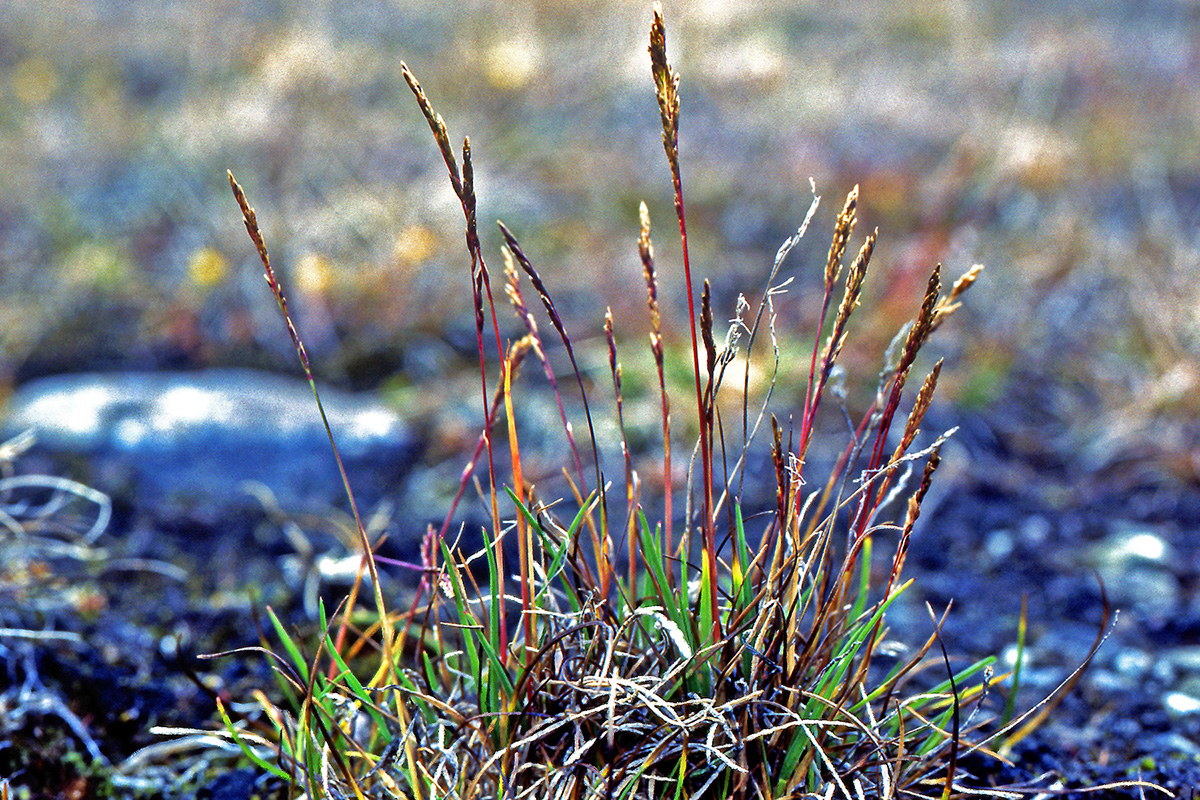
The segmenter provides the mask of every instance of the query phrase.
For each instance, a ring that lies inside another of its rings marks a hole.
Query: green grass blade
[[[749,547],[746,539],[743,515],[740,503],[734,503],[735,519],[736,545],[739,561],[739,574],[734,575],[733,594],[734,600],[728,616],[726,628],[732,623],[734,617],[744,609],[748,608],[752,602],[754,593],[748,572],[750,562]],[[744,649],[741,658],[743,675],[750,675],[753,662],[753,655],[749,649]]]
[[[858,590],[853,607],[850,612],[848,619],[859,619],[865,611],[870,589],[870,575],[873,547],[873,537],[868,536],[863,543],[859,556],[859,583]]]
[[[281,779],[290,783],[293,777],[276,765],[265,760],[242,738],[225,710],[223,703],[218,698],[217,703],[218,712],[227,731],[246,757],[262,769]]]
[[[319,608],[319,617],[321,628],[325,633],[326,648],[337,665],[339,672],[336,678],[344,680],[354,697],[359,700],[375,724],[377,731],[384,737],[381,743],[386,744],[391,738],[388,724],[371,695],[365,688],[358,679],[335,647],[332,636],[330,635],[323,602],[321,602]],[[403,675],[397,671],[398,676]]]
[[[831,660],[831,667],[813,692],[827,699],[835,699],[835,695],[840,692],[842,683],[856,656],[872,631],[877,629],[887,609],[899,596],[900,592],[895,592],[883,601],[869,619],[865,620],[852,628],[844,637],[843,643]],[[822,703],[814,698],[805,707],[806,714],[820,714]]]
[[[466,654],[470,665],[472,678],[477,692],[482,685],[482,667],[476,642],[477,634],[475,629],[479,624],[468,609],[464,588],[454,560],[447,545],[442,541],[440,544],[443,555],[443,562],[447,567],[446,571],[451,587],[459,624],[457,632],[462,638],[463,650]]]
[[[993,665],[997,660],[995,656],[988,656],[975,662],[969,666],[958,672],[954,673],[954,681],[958,683],[963,683],[967,679],[983,670],[986,667]],[[935,694],[943,694],[949,692],[952,686],[951,682],[948,678],[929,691]]]
[[[747,571],[751,560],[745,532],[744,521],[740,503],[734,503],[735,520],[736,546],[738,555],[740,575],[734,575],[733,593],[736,599],[734,606],[730,612],[730,620],[740,610],[745,608],[750,604],[753,594]]]
[[[681,800],[686,776],[686,768],[687,750],[684,749],[678,761],[678,773],[676,781],[676,787],[674,796],[674,800]]]
[[[779,769],[776,785],[776,794],[781,795],[785,793],[789,784],[793,783],[792,776],[811,742],[798,725],[792,734],[792,738]],[[807,722],[801,722],[800,726],[810,724]]]
[[[682,630],[694,652],[697,649],[693,625],[686,607],[686,589],[679,590],[682,596],[678,596],[671,590],[666,573],[667,565],[659,544],[658,537],[650,532],[648,522],[643,511],[639,510],[639,527],[643,556],[653,580],[656,597],[665,610],[666,616]]]
[[[484,710],[491,713],[501,713],[501,689],[505,697],[510,697],[514,688],[505,665],[505,660],[500,651],[501,627],[504,623],[503,614],[503,604],[504,598],[500,596],[502,583],[494,547],[501,546],[498,541],[494,541],[492,546],[485,547],[489,568],[489,590],[491,594],[491,613],[489,619],[488,635],[479,639],[488,661],[488,666],[481,696],[486,697],[487,703]]]
[[[547,584],[540,589],[535,597],[534,605],[538,606],[541,600],[549,590],[549,583],[553,582],[556,578],[560,580],[573,611],[578,612],[582,605],[572,585],[563,572],[563,566],[570,549],[570,545],[593,503],[596,493],[592,492],[586,499],[567,531],[564,540],[560,543],[555,543],[545,531],[537,518],[509,487],[505,487],[506,492],[519,511],[526,519],[532,530],[536,532],[543,550],[551,555],[551,563],[546,572]]]
[[[285,627],[278,618],[272,608],[268,606],[266,610],[273,627],[276,633],[296,668],[302,681],[306,683],[309,678],[307,661]]]
[[[1024,658],[1027,627],[1027,607],[1028,595],[1024,595],[1022,599],[1020,616],[1018,622],[1016,659],[1012,671],[1011,683],[1004,709],[999,725],[1002,728],[1010,722],[1015,713],[1015,703],[1020,688],[1022,669]]]

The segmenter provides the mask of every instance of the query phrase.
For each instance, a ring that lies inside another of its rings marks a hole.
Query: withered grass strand
[[[530,280],[564,346],[573,370],[583,405],[592,449],[594,470],[597,490],[600,494],[601,530],[607,521],[606,494],[602,474],[596,434],[587,393],[571,340],[559,315],[552,298],[540,276],[526,256],[515,237],[503,223],[498,223],[502,235],[508,248]],[[607,565],[602,563],[598,566],[603,574],[607,574]],[[580,484],[582,484],[582,466],[578,464],[580,472]]]
[[[624,527],[627,539],[628,577],[628,587],[636,587],[637,567],[638,563],[637,554],[636,525],[635,511],[638,500],[638,495],[634,470],[626,432],[622,386],[622,368],[617,358],[616,342],[611,308],[607,308],[604,323],[610,371],[613,380],[614,398],[626,484],[626,513]]]
[[[670,399],[666,384],[663,342],[658,300],[658,288],[654,260],[654,250],[651,238],[651,221],[645,201],[639,203],[639,226],[638,249],[647,289],[647,300],[650,317],[649,343],[658,380],[661,405],[663,459],[662,464],[664,516],[662,521],[663,529],[663,552],[673,554],[673,475],[670,415]],[[674,569],[667,571],[668,584],[674,589]]]
[[[921,506],[932,483],[932,478],[941,461],[940,454],[942,444],[938,443],[932,447],[924,468],[920,482],[908,501],[905,520],[893,556],[888,580],[882,595],[885,599],[891,597],[903,568],[910,545],[911,535],[921,511]],[[909,419],[909,427],[916,430],[915,418],[918,422],[927,408],[941,365],[940,360],[922,388],[922,392],[928,391],[928,395],[923,401],[919,399]],[[875,625],[866,645],[866,651],[862,662],[864,667],[869,664],[879,639],[878,632],[883,623],[881,618]],[[908,447],[899,448],[893,460],[894,464]],[[889,482],[896,467],[892,467],[884,483]]]
[[[744,403],[742,424],[745,446],[749,446],[764,417],[774,390],[775,378],[779,374],[780,358],[778,342],[775,336],[775,324],[773,296],[784,292],[793,279],[789,278],[777,285],[776,280],[785,259],[804,236],[820,204],[820,198],[816,193],[815,183],[810,179],[813,198],[803,220],[797,231],[782,243],[778,249],[766,281],[763,296],[757,307],[754,321],[750,328],[746,347],[747,359],[754,349],[764,315],[769,309],[772,313],[768,320],[774,357],[771,385],[768,389],[752,432],[748,430],[748,403]],[[748,398],[750,394],[750,379],[751,371],[747,369],[743,378],[743,397]]]
[[[532,345],[531,335],[526,336],[510,345],[503,372],[503,386],[508,427],[508,437],[511,463],[512,491],[522,504],[530,501],[525,486],[519,446],[519,430],[516,422],[512,396],[512,380],[516,365]],[[517,515],[516,520],[518,538],[521,602],[521,611],[525,637],[521,661],[528,664],[529,648],[535,643],[531,585],[530,561],[532,557],[528,531],[528,522],[525,516]]]
[[[555,372],[546,355],[536,318],[525,302],[521,293],[519,275],[514,264],[514,255],[510,247],[504,246],[502,252],[505,264],[506,292],[517,316],[529,333],[532,345],[543,366],[544,371],[558,410],[560,420],[574,463],[578,480],[583,483],[583,469],[575,438],[568,420]]]
[[[354,581],[347,606],[347,616],[353,608],[361,582],[364,569],[370,575],[377,612],[383,621],[388,617],[371,545],[369,540],[322,402],[318,392],[307,353],[289,312],[285,293],[275,274],[254,210],[249,203],[242,188],[231,171],[227,171],[227,177],[233,194],[242,214],[245,227],[262,264],[266,281],[281,313],[307,379],[329,440],[355,523],[361,549],[361,565]],[[383,667],[390,673],[393,649],[393,630],[390,624],[383,624],[383,642],[388,664]],[[343,645],[349,619],[343,616],[342,626],[339,630],[336,647]]]

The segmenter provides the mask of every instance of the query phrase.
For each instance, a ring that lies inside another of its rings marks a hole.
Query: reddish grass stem
[[[707,583],[712,642],[721,639],[721,626],[718,602],[715,521],[713,517],[713,480],[710,409],[706,405],[702,383],[694,293],[691,273],[681,173],[678,153],[679,79],[667,60],[665,25],[660,4],[656,2],[650,37],[650,53],[663,130],[662,138],[671,173],[674,192],[674,201],[680,236],[691,339],[694,382],[699,429],[699,445],[702,470],[702,514],[703,554],[702,581]]]

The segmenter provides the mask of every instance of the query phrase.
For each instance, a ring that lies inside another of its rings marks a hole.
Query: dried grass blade
[[[651,350],[658,379],[661,405],[663,460],[662,464],[663,484],[663,552],[669,554],[673,552],[673,475],[670,418],[670,398],[666,387],[663,343],[658,298],[658,289],[654,261],[654,251],[651,239],[651,222],[645,201],[639,204],[640,229],[638,243],[639,254],[643,267],[651,325],[649,336]],[[674,589],[674,570],[668,570],[668,585]]]
[[[305,373],[336,461],[340,477],[350,505],[362,551],[360,567],[354,581],[346,607],[348,615],[354,606],[364,570],[370,575],[376,609],[380,620],[388,620],[388,615],[370,542],[363,524],[352,489],[315,382],[306,350],[289,313],[285,294],[273,270],[265,243],[257,222],[256,214],[231,171],[227,171],[228,180],[236,201],[242,213],[246,229],[258,253],[268,285],[282,314],[291,339]],[[394,669],[394,631],[390,623],[382,626],[384,657],[389,669]],[[338,632],[336,644],[339,650],[343,646],[349,621],[345,615]]]

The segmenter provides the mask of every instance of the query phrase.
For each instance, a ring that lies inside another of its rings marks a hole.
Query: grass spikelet
[[[355,499],[322,402],[319,395],[307,353],[289,311],[285,293],[274,272],[264,240],[258,225],[256,213],[249,203],[242,188],[229,170],[227,175],[230,186],[243,217],[243,222],[260,259],[268,286],[282,315],[289,334],[304,371],[328,437],[355,523],[362,552],[361,566],[353,584],[347,607],[347,614],[353,609],[364,570],[370,577],[377,612],[381,621],[386,621],[388,616],[369,539],[359,513]],[[384,653],[388,656],[386,669],[390,672],[391,655],[393,651],[393,631],[390,624],[384,623],[382,627]],[[339,630],[336,645],[339,650],[343,646],[349,620],[345,616]]]
[[[831,291],[838,281],[842,266],[842,259],[850,237],[857,222],[856,214],[860,188],[856,185],[848,195],[843,208],[836,219],[833,235],[828,253],[824,276],[827,291]]]
[[[847,335],[846,328],[850,316],[859,303],[866,274],[879,231],[874,231],[866,239],[848,272],[843,298],[836,313],[832,329],[821,357],[820,376],[812,398],[812,408],[815,415],[821,397],[828,382],[837,358],[840,354]]]
[[[930,332],[936,330],[961,304],[958,300],[976,281],[984,269],[984,265],[976,264],[956,280],[947,294],[939,300],[935,308],[934,316],[930,326]]]
[[[651,238],[651,222],[648,208],[643,200],[639,205],[639,221],[640,227],[638,241],[638,251],[643,266],[648,295],[648,305],[651,321],[651,329],[659,333],[661,328],[658,304],[658,290],[654,262],[654,249]]]
[[[940,447],[933,449],[925,465],[920,483],[908,502],[905,519],[901,534],[893,560],[887,588],[887,593],[891,591],[903,569],[913,529],[920,514],[922,503],[932,483],[932,476],[940,464]]]
[[[514,263],[514,255],[512,250],[506,246],[501,250],[505,265],[506,292],[517,316],[529,333],[530,344],[542,363],[547,380],[556,403],[561,424],[571,452],[578,481],[583,482],[583,469],[575,438],[567,418],[554,369],[548,360],[545,352],[536,318],[524,301],[520,288],[520,279]]]
[[[625,476],[626,494],[626,502],[624,530],[626,535],[628,564],[628,587],[636,587],[636,574],[638,561],[635,511],[638,497],[637,478],[634,472],[626,431],[624,411],[624,399],[622,389],[622,367],[617,358],[617,349],[611,308],[607,308],[604,325],[610,371],[613,382],[615,409],[620,437],[620,444]]]
[[[941,288],[940,276],[941,272],[941,264],[937,264],[931,274],[928,282],[926,291],[916,320],[909,332],[897,372],[898,376],[906,374],[908,369],[931,332]],[[902,380],[899,385],[903,385]]]
[[[558,333],[574,369],[578,376],[579,370],[571,340],[559,315],[552,298],[540,276],[524,253],[515,237],[503,223],[499,223],[499,227],[508,249],[529,278],[542,303],[553,326]],[[586,390],[580,380],[579,385],[581,397],[586,409],[588,403]],[[590,421],[591,415],[588,411],[589,427],[594,441],[594,435]]]
[[[449,137],[446,125],[441,115],[434,110],[431,103],[416,78],[403,61],[400,66],[403,77],[417,99],[418,105],[426,120],[447,166],[452,187],[457,197],[463,202],[465,196],[463,182]]]
[[[829,373],[840,352],[845,340],[845,327],[853,310],[858,306],[867,270],[878,234],[877,230],[871,233],[863,244],[848,273],[844,294],[835,317],[833,330],[828,339],[825,351],[822,356],[822,379],[827,382]]]
[[[907,420],[904,432],[893,456],[893,461],[897,461],[912,445],[919,430],[919,426],[932,401],[938,378],[942,369],[943,361],[939,359],[932,370],[923,383]]]
[[[705,280],[702,287],[700,332],[705,354],[705,372],[709,387],[707,407],[710,419],[709,424],[711,429],[711,420],[712,408],[715,402],[715,388],[714,380],[718,356],[713,333],[713,319],[711,289],[709,282]]]
[[[573,345],[551,296],[540,276],[524,253],[515,237],[503,223],[498,224],[506,245],[530,280],[563,344],[575,375],[583,406],[593,452],[593,463],[595,471],[596,485],[600,493],[601,529],[605,529],[607,512],[603,479],[600,472],[600,460],[596,442],[595,430],[587,393],[576,357]],[[607,558],[600,556],[598,567],[603,577],[608,575]],[[603,536],[594,539],[597,554],[604,548],[602,544]],[[583,480],[581,466],[577,462],[580,484]]]
[[[899,352],[899,359],[892,372],[890,392],[883,410],[870,467],[874,469],[880,465],[887,435],[913,362],[931,332],[940,290],[940,263],[931,272],[922,304],[916,318],[908,328],[904,343]]]
[[[656,87],[656,97],[659,105],[664,146],[673,177],[679,175],[678,150],[678,124],[680,105],[678,89],[679,85],[679,77],[671,67],[667,59],[666,50],[666,34],[661,3],[656,1],[653,10],[653,22],[651,27],[649,52],[651,57],[651,68]]]
[[[643,268],[650,319],[649,343],[658,381],[660,394],[663,450],[662,466],[664,515],[663,522],[664,553],[673,553],[673,475],[670,416],[670,399],[666,384],[663,343],[658,298],[658,288],[654,260],[654,250],[651,238],[651,222],[647,206],[644,201],[639,204],[639,224],[638,251]],[[674,570],[667,573],[672,586],[674,586]]]
[[[811,438],[814,421],[835,360],[844,342],[844,329],[850,314],[856,306],[874,244],[874,235],[869,237],[852,266],[852,270],[835,323],[819,367],[818,368],[819,337],[814,340],[805,395],[798,458],[799,463],[803,465]],[[834,290],[841,274],[842,261],[850,236],[857,221],[856,214],[860,188],[856,185],[848,195],[842,210],[836,219],[825,268],[822,305],[817,324],[818,332],[824,329]]]

